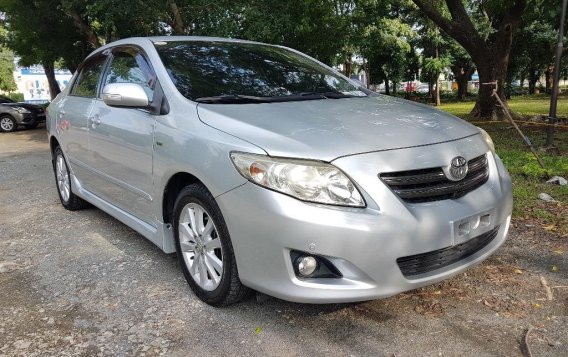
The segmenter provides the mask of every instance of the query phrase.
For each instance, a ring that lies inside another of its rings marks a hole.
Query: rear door
[[[65,155],[74,175],[78,178],[82,186],[89,190],[92,188],[91,171],[89,165],[89,134],[88,136],[90,114],[97,99],[100,79],[108,58],[105,54],[101,54],[88,59],[80,68],[68,95],[66,96],[58,103],[56,115],[60,142]]]
[[[152,208],[153,198],[153,179],[152,172],[153,136],[156,116],[146,110],[140,109],[111,107],[97,99],[90,114],[89,143],[91,154],[91,165],[96,172],[97,181],[94,189],[94,193],[145,222],[152,224],[155,220]],[[136,47],[120,47],[112,50],[110,62],[102,81],[102,86],[113,83],[136,83],[142,85],[151,103],[154,96],[154,88],[156,81],[156,76],[142,50]]]

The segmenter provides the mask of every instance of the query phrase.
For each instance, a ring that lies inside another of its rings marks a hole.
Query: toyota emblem
[[[455,181],[459,181],[465,178],[468,172],[468,168],[467,161],[464,157],[460,156],[452,158],[448,173],[449,171],[448,179]]]

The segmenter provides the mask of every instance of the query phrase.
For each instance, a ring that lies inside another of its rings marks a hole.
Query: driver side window
[[[133,83],[140,84],[143,88],[148,96],[150,103],[153,99],[154,91],[154,86],[156,81],[156,77],[147,60],[138,52],[132,49],[115,51],[107,72],[104,83],[105,85],[113,83]]]

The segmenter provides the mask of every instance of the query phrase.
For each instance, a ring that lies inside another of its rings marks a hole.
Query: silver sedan
[[[385,297],[446,279],[488,258],[506,239],[512,208],[511,180],[486,133],[473,125],[424,105],[370,92],[323,64],[290,48],[237,40],[191,37],[130,38],[106,45],[92,53],[79,68],[69,85],[49,106],[48,127],[58,190],[63,207],[73,211],[92,204],[122,221],[168,253],[177,253],[187,282],[198,297],[215,307],[237,302],[255,290],[289,301],[316,303],[360,301]]]

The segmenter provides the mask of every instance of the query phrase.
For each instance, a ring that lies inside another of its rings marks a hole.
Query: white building
[[[16,67],[14,74],[14,78],[19,92],[24,93],[24,100],[27,102],[35,102],[40,103],[52,100],[51,99],[48,82],[44,70],[42,66],[34,66],[32,67]],[[62,91],[67,86],[72,76],[71,72],[67,70],[59,70],[55,69],[55,75],[56,79]]]

